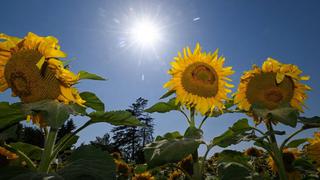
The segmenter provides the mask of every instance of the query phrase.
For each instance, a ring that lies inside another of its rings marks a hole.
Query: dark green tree
[[[144,112],[145,107],[146,108],[148,100],[144,99],[145,98],[140,97],[127,110],[137,117],[141,122],[146,125],[141,127],[129,126],[119,126],[112,129],[111,131],[113,134],[112,138],[114,147],[120,150],[123,156],[126,161],[136,162],[139,163],[144,161],[143,156],[143,147],[147,144],[153,141],[153,120],[148,113]]]

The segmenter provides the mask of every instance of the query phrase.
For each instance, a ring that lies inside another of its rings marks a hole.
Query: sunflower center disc
[[[213,67],[212,67],[208,64],[201,62],[197,62],[188,66],[185,70],[182,75],[182,84],[185,90],[192,94],[207,98],[209,97],[213,97],[217,94],[218,90],[218,81],[217,74]]]
[[[246,93],[246,96],[250,104],[259,104],[271,110],[277,108],[279,105],[290,102],[293,96],[294,90],[294,84],[291,78],[286,76],[283,81],[279,84],[276,83],[276,73],[262,73],[256,75],[249,81]]]
[[[34,102],[46,99],[56,99],[60,93],[60,85],[59,81],[55,78],[55,74],[50,69],[46,69],[42,75],[39,68],[36,65],[41,58],[42,54],[35,50],[20,50],[17,52],[12,54],[12,56],[6,65],[4,74],[10,88],[11,87],[14,93],[21,98],[22,102],[27,103]]]

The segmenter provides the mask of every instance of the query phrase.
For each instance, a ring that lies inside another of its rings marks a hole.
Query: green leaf
[[[41,158],[41,154],[42,156],[43,149],[37,146],[31,144],[20,142],[16,142],[18,143],[10,143],[9,145],[14,149],[19,150],[23,152],[25,154],[30,158],[34,160],[40,160]]]
[[[41,113],[41,114],[50,127],[55,128],[57,129],[63,125],[65,121],[69,118],[69,115],[74,113],[73,109],[69,106],[59,102],[52,100],[42,100],[44,101],[39,101],[34,103],[24,104],[23,105],[23,109],[27,115],[28,114]]]
[[[8,128],[7,128],[0,133],[0,141],[5,141],[10,139],[13,140],[11,139],[16,140],[18,136],[17,130],[18,132],[18,124],[13,126],[12,126]]]
[[[84,179],[99,179],[103,180],[116,179],[116,171],[115,173],[116,168],[113,160],[111,155],[99,149],[89,145],[84,145],[86,146],[81,146],[71,154],[64,168],[58,171],[58,174],[62,176],[65,179],[71,180]]]
[[[79,136],[75,135],[73,135],[62,147],[61,144],[62,143],[66,140],[68,139],[71,134],[72,133],[69,133],[67,134],[61,138],[57,144],[56,143],[55,147],[61,147],[59,148],[59,152],[62,151],[63,151],[68,148],[77,143],[77,142],[79,138]]]
[[[18,166],[3,166],[0,168],[0,172],[1,176],[0,179],[7,180],[30,180],[42,180],[46,179],[55,180],[64,180],[63,178],[55,173],[42,173],[29,170],[29,169]]]
[[[97,111],[99,112],[93,112],[88,115],[91,119],[92,123],[106,122],[116,126],[124,125],[131,126],[142,126],[143,124],[134,116],[130,112],[126,111],[117,111],[103,112]]]
[[[202,130],[195,127],[188,127],[186,131],[185,132],[184,137],[187,138],[202,139],[203,137],[203,132]]]
[[[244,140],[251,134],[246,133],[247,131],[252,130],[252,127],[249,126],[248,121],[247,119],[240,119],[231,127],[229,127],[229,128],[226,132],[219,136],[214,138],[211,143],[213,145],[217,145],[224,148],[229,146],[233,144],[236,144],[243,140]]]
[[[106,79],[102,77],[95,74],[90,73],[85,71],[80,71],[79,73],[79,77],[80,79],[84,79],[99,80],[106,80]]]
[[[75,116],[77,114],[83,116],[87,115],[86,108],[86,107],[81,106],[77,104],[72,103],[68,105],[71,107],[69,108],[73,109],[73,111],[75,112]]]
[[[21,104],[19,103],[10,104],[7,102],[0,102],[0,132],[5,129],[11,126],[12,125],[24,120],[26,116],[25,115],[21,109]]]
[[[163,99],[170,96],[175,93],[175,90],[171,90],[165,93],[165,94],[160,97],[160,99]]]
[[[231,162],[227,162],[229,163],[223,163],[219,164],[218,168],[218,172],[219,180],[231,180],[229,179],[235,180],[239,180],[248,179],[249,175],[250,177],[250,172],[246,167],[239,163]]]
[[[163,165],[169,163],[175,163],[182,160],[184,158],[190,154],[194,153],[202,142],[198,140],[189,138],[184,138],[182,139],[178,139],[164,140],[156,141],[147,145],[144,149],[144,154],[149,168],[151,168]]]
[[[155,140],[156,141],[164,140],[164,139],[168,140],[177,139],[181,139],[184,137],[177,131],[173,131],[175,132],[169,132],[167,133],[163,136],[157,136]]]
[[[224,150],[218,154],[218,162],[235,162],[240,164],[244,166],[249,169],[252,169],[251,165],[247,162],[251,159],[249,157],[243,156],[245,155],[241,152],[232,150]]]
[[[292,140],[291,142],[286,145],[286,147],[291,148],[295,148],[304,143],[307,142],[308,139],[306,138],[302,138],[300,139]]]
[[[103,111],[105,110],[105,106],[104,104],[94,93],[90,92],[83,92],[81,93],[80,94],[81,98],[86,101],[84,105],[88,107],[90,107],[95,110],[98,111]]]
[[[254,144],[254,145],[262,148],[269,152],[272,152],[271,148],[268,142],[261,139],[257,139]]]
[[[137,164],[135,168],[134,167],[134,172],[135,174],[139,174],[144,172],[147,171],[148,167],[146,164]]]
[[[168,102],[159,102],[154,105],[151,107],[145,110],[146,112],[151,113],[157,112],[160,113],[165,113],[173,110],[177,110],[179,109],[179,105],[175,103],[175,98],[170,99]]]
[[[253,105],[252,108],[253,111],[255,115],[264,119],[269,119],[275,122],[279,122],[283,124],[288,125],[292,127],[296,127],[298,115],[299,115],[298,111],[290,106],[291,105],[283,105],[276,109],[270,110],[266,108],[257,105]]]
[[[312,117],[301,117],[297,118],[300,120],[298,121],[304,124],[304,126],[303,128],[305,129],[314,128],[320,127],[320,118],[319,116],[316,116]]]

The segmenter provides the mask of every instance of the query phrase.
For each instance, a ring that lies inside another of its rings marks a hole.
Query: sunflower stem
[[[51,128],[50,129],[48,135],[45,142],[44,152],[43,150],[41,161],[39,166],[38,169],[39,172],[43,172],[48,173],[49,171],[52,160],[51,157],[54,147],[58,131],[57,129]]]
[[[17,154],[19,157],[20,158],[25,161],[29,168],[33,170],[37,169],[36,168],[36,166],[33,162],[26,154],[19,150],[14,148],[11,146],[5,143],[4,142],[3,147],[4,147]]]
[[[207,120],[208,116],[205,116],[201,122],[199,126],[199,129],[201,129],[206,120]]]
[[[285,168],[283,161],[282,153],[279,148],[277,142],[276,138],[274,134],[275,133],[270,133],[270,136],[271,148],[274,154],[274,160],[276,163],[276,167],[277,165],[278,172],[280,179],[281,180],[287,180],[287,178]],[[267,128],[269,132],[274,132],[271,121],[269,120],[267,120],[266,123]]]

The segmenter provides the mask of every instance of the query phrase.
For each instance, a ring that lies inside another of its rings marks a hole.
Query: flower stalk
[[[43,172],[48,173],[50,168],[51,163],[53,158],[50,156],[52,156],[55,143],[58,131],[57,129],[51,128],[50,129],[47,138],[46,137],[44,152],[43,150],[41,161],[38,170],[39,172]]]

